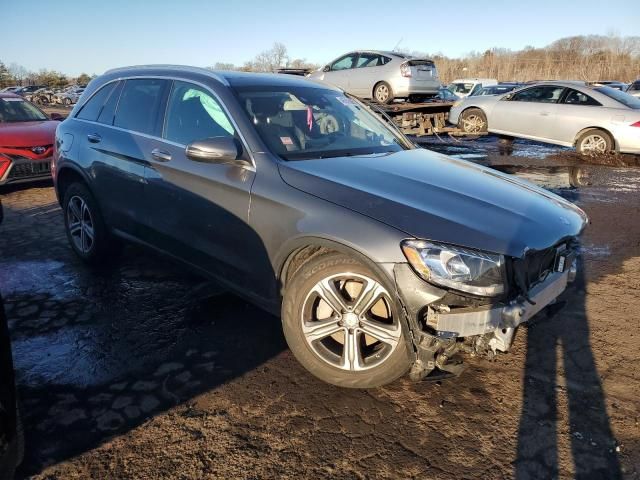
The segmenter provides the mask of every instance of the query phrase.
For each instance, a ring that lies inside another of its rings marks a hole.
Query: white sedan
[[[581,82],[543,82],[527,86],[506,94],[495,96],[473,96],[455,102],[449,114],[449,121],[468,133],[488,132],[566,146],[575,147],[580,153],[595,154],[613,151],[640,154],[640,99],[610,87],[591,85]]]

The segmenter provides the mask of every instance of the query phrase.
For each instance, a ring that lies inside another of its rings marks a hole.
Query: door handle
[[[160,150],[156,148],[151,151],[152,158],[153,157],[155,161],[163,162],[167,162],[171,160],[171,154],[165,151]]]
[[[96,133],[92,133],[87,135],[87,138],[90,143],[100,143],[101,141],[101,136],[98,134]]]
[[[549,116],[550,114],[550,112],[541,112],[540,115],[543,116]]]

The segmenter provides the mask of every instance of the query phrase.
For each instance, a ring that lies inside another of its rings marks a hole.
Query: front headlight
[[[503,270],[504,266],[504,258],[500,255],[448,245],[420,240],[404,240],[401,246],[404,254],[416,273],[429,282],[438,285],[481,296],[496,296],[504,292]]]

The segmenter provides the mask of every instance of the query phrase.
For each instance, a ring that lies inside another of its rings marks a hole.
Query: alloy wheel
[[[607,140],[600,134],[596,133],[586,136],[582,142],[581,149],[582,152],[588,154],[601,154],[606,153],[607,147]]]
[[[80,196],[74,196],[70,198],[67,207],[67,227],[74,245],[81,253],[86,254],[90,252],[94,244],[94,225],[91,213],[85,201]]]
[[[483,118],[478,115],[474,114],[466,115],[462,120],[463,130],[468,133],[480,133],[484,131],[485,126],[485,122]]]
[[[302,330],[307,343],[317,356],[330,365],[346,371],[360,371],[369,369],[381,364],[394,352],[402,337],[401,326],[393,314],[391,297],[385,288],[378,282],[364,275],[352,273],[344,273],[330,276],[319,281],[307,295],[304,301],[301,318]]]

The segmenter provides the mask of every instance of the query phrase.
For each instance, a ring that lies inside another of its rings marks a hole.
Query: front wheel
[[[410,356],[401,319],[392,295],[393,289],[386,287],[384,282],[371,270],[348,256],[341,254],[330,254],[312,259],[296,272],[290,282],[283,299],[282,320],[285,337],[294,355],[305,368],[323,381],[342,387],[359,388],[377,387],[391,382],[406,373],[410,365]]]
[[[601,130],[596,129],[592,129],[583,133],[576,142],[576,148],[579,154],[591,156],[603,154],[613,151],[613,140],[609,134]]]
[[[466,133],[473,134],[483,133],[487,132],[488,125],[486,116],[483,111],[477,108],[472,108],[464,111],[460,116],[458,123],[458,127]]]

